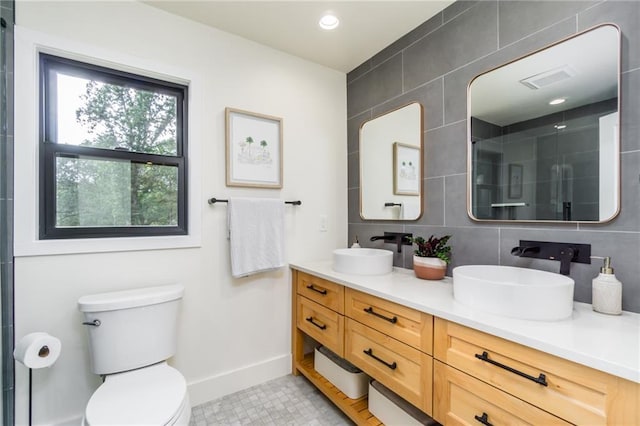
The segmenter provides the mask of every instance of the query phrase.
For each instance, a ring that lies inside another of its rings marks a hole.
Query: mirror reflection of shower
[[[476,218],[500,220],[598,221],[602,217],[608,217],[614,215],[617,170],[603,170],[604,165],[616,163],[603,157],[617,155],[617,98],[590,105],[586,108],[574,109],[550,116],[502,127],[473,118],[473,128],[477,129],[472,146],[472,210]]]
[[[563,221],[571,220],[571,207],[573,196],[573,166],[570,164],[555,164],[551,166],[550,191],[550,203],[557,219],[559,216]]]

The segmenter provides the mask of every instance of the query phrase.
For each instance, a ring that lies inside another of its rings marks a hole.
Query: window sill
[[[201,243],[199,236],[188,235],[186,236],[136,237],[106,238],[57,240],[15,241],[14,252],[15,257],[75,254],[140,251],[191,248],[200,247]]]

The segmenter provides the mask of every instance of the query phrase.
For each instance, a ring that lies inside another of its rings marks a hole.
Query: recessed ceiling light
[[[549,105],[558,105],[563,103],[567,100],[564,98],[558,98],[551,100],[549,103]]]
[[[555,127],[555,128],[559,130],[565,129],[568,126],[565,124],[557,124],[553,126]]]
[[[319,22],[319,26],[323,29],[327,30],[331,30],[337,28],[339,24],[339,20],[335,15],[328,13],[321,18]]]

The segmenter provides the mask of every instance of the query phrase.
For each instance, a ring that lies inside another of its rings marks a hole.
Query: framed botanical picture
[[[508,164],[508,198],[513,198],[517,199],[522,197],[523,183],[522,181],[523,177],[523,166],[520,164]]]
[[[281,118],[230,108],[225,108],[226,128],[226,186],[233,186],[271,188],[282,188],[282,120]]]
[[[420,147],[406,144],[398,142],[394,142],[393,147],[393,172],[394,194],[399,195],[411,195],[418,196],[420,189],[420,172],[421,168],[420,161]]]

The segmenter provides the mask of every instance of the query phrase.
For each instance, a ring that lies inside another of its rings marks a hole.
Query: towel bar
[[[228,203],[228,199],[224,199],[210,198],[208,201],[209,204],[214,204],[219,202],[224,203]],[[284,201],[285,204],[289,204],[298,206],[302,205],[302,201],[298,200],[294,201]]]

